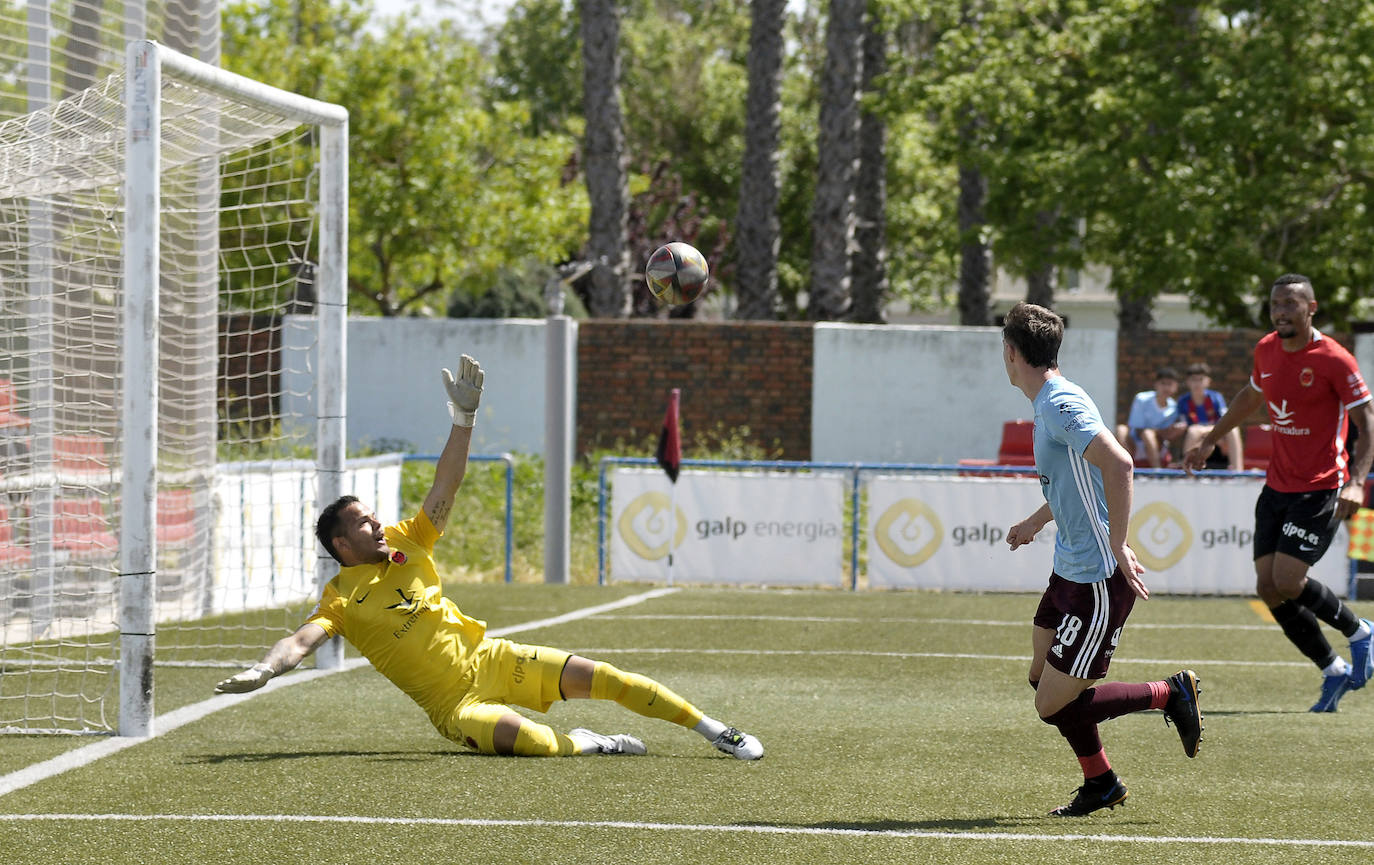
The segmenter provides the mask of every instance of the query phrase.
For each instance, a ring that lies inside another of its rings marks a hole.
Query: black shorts
[[[1133,607],[1136,597],[1119,566],[1108,579],[1088,584],[1072,582],[1053,573],[1033,619],[1034,625],[1056,631],[1055,640],[1046,656],[1047,663],[1066,675],[1086,679],[1100,679],[1105,675],[1120,638],[1122,628]]]
[[[1312,565],[1318,561],[1330,545],[1339,527],[1339,521],[1336,517],[1339,489],[1291,493],[1279,492],[1265,485],[1258,497],[1255,508],[1254,559],[1258,559],[1269,554],[1282,553]]]

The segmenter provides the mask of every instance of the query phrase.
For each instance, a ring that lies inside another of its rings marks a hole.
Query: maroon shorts
[[[1136,596],[1118,567],[1108,579],[1089,584],[1072,582],[1053,573],[1032,621],[1036,626],[1055,630],[1055,639],[1046,656],[1046,662],[1059,671],[1076,678],[1099,679],[1105,675],[1120,638],[1122,628],[1132,609]]]

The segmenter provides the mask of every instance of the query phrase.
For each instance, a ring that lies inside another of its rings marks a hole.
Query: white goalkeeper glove
[[[273,669],[265,663],[259,663],[247,670],[241,672],[219,682],[215,688],[215,693],[243,693],[259,689],[269,681],[274,675]]]
[[[449,396],[449,410],[455,426],[470,427],[474,425],[483,386],[484,372],[476,360],[465,354],[461,356],[457,377],[446,368],[442,371],[444,383]]]

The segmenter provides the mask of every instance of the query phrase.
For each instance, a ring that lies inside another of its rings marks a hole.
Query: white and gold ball
[[[709,274],[709,268],[703,255],[691,245],[681,242],[671,242],[658,248],[649,258],[645,273],[646,283],[651,293],[661,301],[670,305],[681,305],[693,302],[704,292]]]

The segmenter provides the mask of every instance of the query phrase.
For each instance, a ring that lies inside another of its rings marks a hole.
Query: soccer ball
[[[691,245],[681,242],[672,242],[658,248],[649,258],[645,274],[648,289],[656,298],[670,305],[688,304],[696,300],[705,289],[709,273],[708,265],[703,255]]]

